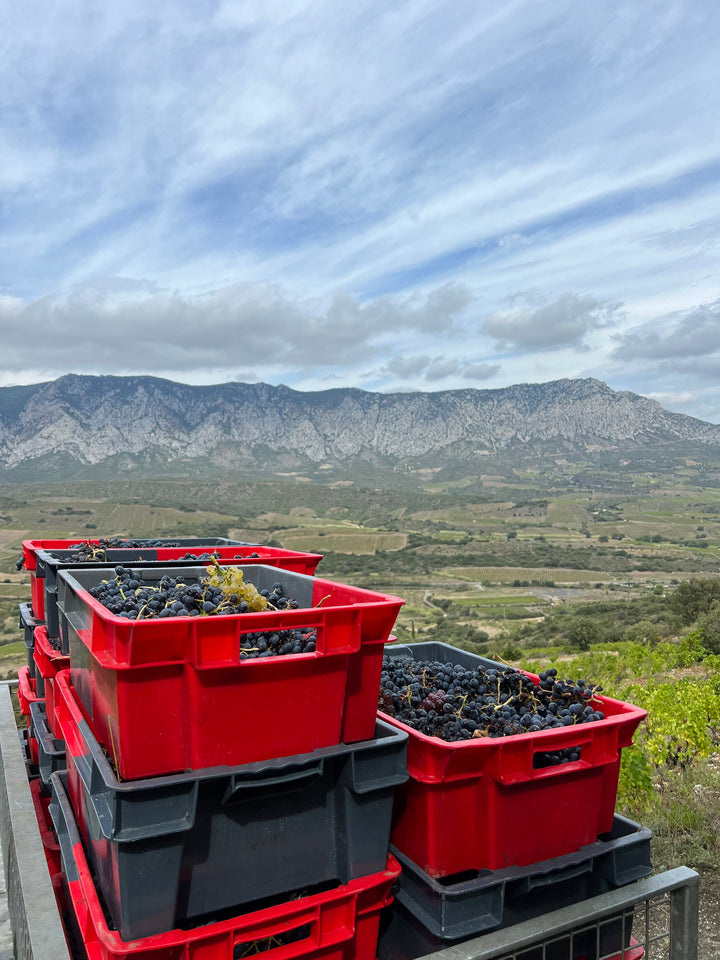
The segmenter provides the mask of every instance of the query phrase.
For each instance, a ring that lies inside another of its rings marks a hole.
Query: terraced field
[[[608,572],[596,570],[582,570],[566,568],[548,567],[499,567],[484,566],[480,567],[446,567],[440,574],[475,582],[511,582],[516,580],[525,581],[562,583],[585,582],[595,582],[613,579]]]
[[[402,549],[407,545],[408,535],[401,533],[365,532],[359,531],[337,532],[339,531],[317,533],[300,531],[296,535],[283,532],[280,541],[285,548],[295,550],[303,550],[320,553],[328,551],[357,555],[372,555],[379,551],[394,551]]]

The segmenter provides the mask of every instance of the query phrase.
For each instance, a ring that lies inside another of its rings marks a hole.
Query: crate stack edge
[[[650,830],[615,814],[620,756],[646,712],[628,704],[602,697],[603,721],[506,737],[472,739],[450,743],[425,735],[391,716],[387,721],[408,733],[408,781],[397,790],[390,847],[401,863],[402,871],[393,905],[385,913],[379,946],[378,960],[412,960],[465,941],[632,883],[651,874]],[[507,666],[437,641],[389,647],[387,656],[484,669],[503,669]],[[592,959],[629,948],[632,925],[620,915],[611,918],[598,941],[592,933],[578,940],[572,958],[561,944],[547,960]],[[581,760],[555,766],[534,766],[534,756],[581,745]],[[537,684],[538,676],[527,674]]]
[[[285,569],[278,563],[239,565],[260,590],[278,579],[291,597],[296,586],[305,599],[297,611],[130,622],[102,610],[86,592],[90,580],[108,575],[103,567],[73,566],[57,569],[58,652],[43,626],[35,640],[35,663],[43,666],[46,691],[52,689],[52,706],[36,712],[48,753],[63,744],[65,771],[54,757],[40,782],[51,789],[50,813],[60,836],[66,901],[71,903],[89,960],[113,960],[128,953],[155,958],[173,955],[181,943],[200,950],[209,937],[228,944],[227,960],[232,960],[244,928],[250,943],[290,925],[302,904],[304,921],[287,956],[375,960],[381,911],[391,902],[400,867],[388,848],[394,791],[407,777],[407,735],[377,717],[376,705],[383,650],[403,600]],[[317,630],[316,652],[239,662],[239,637],[242,632],[285,628],[296,622]],[[149,562],[137,565],[145,578],[181,573],[189,581],[205,572],[205,566]],[[194,729],[190,752],[172,754],[167,744],[184,738],[188,715]],[[261,705],[280,714],[265,731]],[[167,650],[165,662],[156,656],[161,645]]]
[[[213,546],[223,564],[239,565],[262,585],[289,578],[304,595],[302,622],[318,629],[318,653],[230,663],[243,632],[279,628],[292,620],[251,616],[202,618],[205,624],[166,620],[154,639],[143,622],[118,621],[87,595],[88,585],[120,562],[151,578],[164,575],[200,576],[206,566],[177,556],[200,544],[197,537],[181,546],[150,553],[119,549],[86,566],[68,560],[69,541],[27,541],[34,603],[20,605],[28,663],[20,672],[20,703],[28,725],[19,734],[49,869],[73,939],[89,960],[168,960],[180,950],[212,950],[213,960],[235,960],[238,948],[283,934],[283,958],[335,960],[411,960],[587,899],[651,875],[650,830],[614,813],[621,755],[645,711],[602,697],[606,719],[575,729],[453,744],[430,738],[375,710],[384,647],[403,600],[314,577],[319,556],[224,541]],[[631,939],[631,916],[610,916],[601,936],[580,936],[571,955],[563,944],[550,949],[545,960],[589,960],[615,953],[618,960],[641,960],[644,951]],[[497,668],[505,666],[442,643],[388,647],[388,654]],[[580,745],[582,759],[563,768],[535,769],[533,754]],[[285,712],[282,724],[253,725],[274,691]],[[257,557],[229,555],[250,546]],[[315,713],[321,735],[304,721]],[[237,709],[231,691],[246,693]]]

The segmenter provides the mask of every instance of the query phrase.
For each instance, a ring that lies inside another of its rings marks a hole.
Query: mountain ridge
[[[627,391],[615,391],[597,379],[568,379],[482,390],[471,388],[435,392],[379,393],[350,387],[303,393],[283,385],[236,383],[196,386],[149,376],[91,376],[68,374],[57,379],[29,386],[0,388],[0,474],[8,479],[36,464],[38,479],[67,478],[75,469],[98,468],[105,462],[130,474],[191,463],[199,470],[344,469],[358,463],[394,470],[440,467],[451,459],[470,465],[504,453],[579,454],[600,450],[641,449],[666,444],[692,444],[709,451],[720,444],[720,426],[666,410],[658,402]]]

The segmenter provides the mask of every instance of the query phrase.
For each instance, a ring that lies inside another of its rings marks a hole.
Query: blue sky
[[[259,380],[307,391],[345,385],[384,391],[486,388],[588,375],[659,400],[666,408],[720,423],[720,67],[720,6],[682,0],[571,2],[564,0],[462,0],[195,2],[27,2],[5,10],[0,61],[0,385],[38,382],[68,373],[152,374],[191,383]]]

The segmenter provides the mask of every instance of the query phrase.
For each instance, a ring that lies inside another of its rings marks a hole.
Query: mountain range
[[[522,384],[499,389],[386,394],[351,388],[308,393],[266,384],[229,383],[210,386],[192,386],[152,377],[81,376],[70,374],[48,383],[0,388],[0,478],[11,481],[228,472],[335,478],[345,475],[372,475],[374,471],[468,473],[498,459],[564,457],[570,460],[622,451],[651,458],[669,450],[716,459],[720,451],[720,426],[665,410],[659,403],[630,392],[617,392],[596,379],[566,379],[540,384]]]

